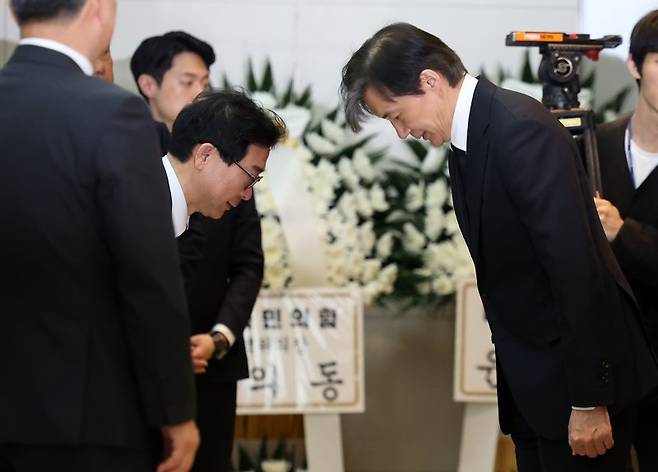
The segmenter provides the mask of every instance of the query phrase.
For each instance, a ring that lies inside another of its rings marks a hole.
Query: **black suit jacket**
[[[621,267],[629,281],[637,298],[654,352],[658,352],[658,170],[654,170],[638,188],[634,188],[628,167],[625,149],[625,131],[629,120],[628,116],[603,125],[596,130],[603,191],[603,198],[607,199],[618,208],[624,223],[615,239],[612,243],[612,247]]]
[[[524,95],[498,88],[481,78],[476,88],[469,119],[465,173],[461,176],[454,155],[450,157],[454,204],[458,219],[476,267],[478,286],[496,346],[500,421],[502,430],[509,433],[512,399],[528,423],[543,437],[557,439],[566,438],[571,406],[607,405],[619,409],[637,401],[658,383],[658,370],[640,326],[632,293],[605,238],[588,189],[576,146],[569,134],[539,102]]]
[[[261,242],[260,220],[253,198],[226,213],[221,219],[215,220],[196,214],[191,217],[188,231],[179,237],[179,245],[192,324],[193,333],[208,333],[218,322],[225,325],[236,335],[236,341],[223,359],[210,361],[207,372],[197,376],[197,381],[210,383],[236,381],[249,376],[245,347],[242,334],[249,321],[252,310],[259,292],[263,275],[263,256]]]
[[[141,99],[99,79],[85,76],[70,58],[53,50],[32,46],[19,46],[0,74],[0,160],[4,172],[0,192],[0,245],[2,277],[0,323],[0,443],[58,445],[146,446],[154,428],[191,419],[195,414],[194,384],[189,353],[189,325],[172,226],[166,177],[158,157],[157,141],[149,114]]]

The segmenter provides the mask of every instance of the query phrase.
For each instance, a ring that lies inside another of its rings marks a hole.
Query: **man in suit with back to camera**
[[[64,471],[139,471],[184,472],[190,469],[199,440],[195,422],[195,398],[189,343],[190,329],[172,224],[166,175],[158,158],[157,140],[147,109],[139,98],[92,76],[92,64],[109,46],[115,22],[116,0],[11,0],[11,8],[20,28],[21,42],[0,74],[0,135],[5,182],[0,187],[0,217],[3,222],[0,240],[3,277],[0,343],[0,468],[1,472]]]
[[[654,10],[643,17],[635,26],[631,35],[627,65],[632,76],[638,81],[639,95],[635,110],[631,115],[603,125],[596,129],[603,193],[595,202],[607,238],[637,298],[641,312],[654,352],[658,352],[658,173],[656,169],[658,163],[658,10]],[[654,392],[652,396],[641,404],[634,441],[641,471],[658,471],[658,392]]]
[[[203,348],[206,357],[207,370],[196,375],[198,415],[197,420],[202,439],[193,470],[197,472],[209,471],[216,472],[229,471],[235,425],[237,381],[249,376],[245,347],[242,334],[248,322],[261,285],[264,263],[261,245],[260,219],[249,189],[249,197],[234,203],[234,207],[220,220],[214,220],[207,215],[193,214],[189,220],[189,229],[178,237],[193,332],[191,341],[194,346],[214,346],[214,352]],[[210,66],[215,62],[215,52],[209,44],[183,31],[174,31],[145,39],[137,48],[131,59],[131,71],[141,94],[147,100],[154,119],[158,124],[164,155],[170,146],[166,128],[171,131],[181,109],[193,101],[199,93],[208,88]],[[240,121],[235,130],[248,127],[247,123]],[[231,140],[230,136],[219,134],[222,139]],[[239,173],[237,165],[228,168]]]
[[[347,120],[356,131],[367,113],[389,120],[401,139],[410,135],[438,146],[450,141],[453,149],[449,159],[453,200],[458,220],[476,267],[478,286],[496,348],[500,428],[513,438],[520,472],[623,471],[627,461],[638,402],[658,383],[658,369],[640,324],[633,295],[602,232],[573,138],[539,102],[524,95],[498,88],[485,79],[469,76],[456,53],[436,37],[409,24],[397,23],[381,29],[355,52],[343,70],[342,92]]]

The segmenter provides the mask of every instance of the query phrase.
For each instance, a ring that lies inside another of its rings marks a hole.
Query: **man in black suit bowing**
[[[198,412],[197,420],[202,438],[193,471],[229,472],[235,424],[237,381],[248,376],[247,360],[242,334],[249,321],[252,309],[260,289],[263,272],[260,220],[253,197],[238,205],[218,221],[202,214],[193,214],[189,220],[189,229],[178,238],[193,329],[192,344],[214,342],[216,353],[208,358],[208,370],[196,376]],[[209,44],[183,31],[173,31],[160,35],[147,38],[138,46],[131,59],[131,70],[141,94],[147,101],[162,136],[172,129],[181,109],[192,102],[199,93],[209,87],[209,67],[215,62],[215,52]],[[170,137],[161,140],[164,155],[168,150]],[[223,139],[233,139],[220,133]]]
[[[171,220],[166,177],[158,158],[157,140],[146,108],[139,98],[92,76],[92,62],[107,50],[114,27],[116,0],[12,0],[11,7],[21,29],[21,42],[0,75],[0,153],[6,180],[0,188],[0,248],[3,274],[0,349],[0,470],[16,472],[43,470],[90,471],[189,471],[199,439],[194,420],[195,404],[192,368],[189,355],[189,324]],[[164,447],[153,444],[159,429],[164,439]]]
[[[658,384],[658,370],[639,322],[634,297],[606,241],[591,198],[572,137],[540,103],[524,95],[497,88],[485,79],[469,76],[458,56],[438,38],[409,24],[394,24],[380,30],[353,55],[343,70],[342,90],[347,120],[356,130],[367,112],[389,120],[402,139],[410,134],[438,146],[451,141],[450,169],[454,204],[460,225],[476,267],[478,286],[496,346],[500,426],[513,437],[519,471],[623,471],[627,460],[637,402]]]
[[[638,81],[639,95],[636,108],[633,114],[603,125],[597,129],[597,135],[603,194],[595,202],[604,230],[621,267],[629,281],[637,298],[653,350],[658,353],[658,142],[658,10],[654,10],[643,17],[635,26],[631,35],[627,65],[632,76]],[[640,468],[643,472],[658,470],[658,391],[641,405],[634,443],[637,452]]]

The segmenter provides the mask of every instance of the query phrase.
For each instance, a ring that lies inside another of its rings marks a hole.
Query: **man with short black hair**
[[[479,290],[496,348],[498,404],[501,429],[513,437],[519,472],[623,471],[626,464],[639,401],[658,384],[658,370],[640,324],[633,293],[617,264],[597,217],[575,143],[566,129],[536,99],[496,87],[485,79],[469,76],[456,53],[434,35],[401,22],[381,29],[355,52],[343,69],[341,88],[348,122],[356,130],[367,113],[389,120],[401,139],[410,135],[430,141],[435,147],[451,141],[452,149],[449,160],[453,201],[459,224],[475,264]]]
[[[595,202],[603,228],[622,269],[627,277],[637,298],[653,350],[658,353],[658,169],[658,70],[658,10],[654,10],[639,20],[632,31],[627,65],[630,73],[638,82],[639,95],[635,111],[630,115],[600,126],[597,130],[597,135],[603,194]],[[658,471],[658,391],[641,405],[634,443],[638,456],[641,471]]]
[[[189,351],[189,323],[171,219],[166,176],[158,157],[158,146],[149,112],[140,98],[92,76],[94,62],[108,49],[115,22],[116,0],[11,0],[11,9],[20,26],[21,42],[0,74],[0,159],[6,179],[0,187],[0,247],[3,274],[0,345],[0,470],[14,472],[57,470],[76,472],[188,472],[200,439],[194,422],[195,402],[192,366]]]
[[[261,285],[264,264],[261,243],[260,219],[253,198],[240,202],[237,206],[219,220],[212,219],[213,213],[196,208],[188,213],[178,211],[178,220],[190,225],[181,226],[179,243],[193,332],[191,340],[193,346],[214,344],[214,354],[197,362],[207,362],[207,370],[196,375],[198,413],[197,422],[203,439],[195,461],[194,471],[229,472],[235,424],[237,381],[248,376],[248,366],[242,333],[247,325]],[[149,104],[160,137],[163,155],[170,149],[174,155],[187,156],[188,150],[177,149],[184,140],[182,123],[187,119],[185,114],[174,127],[174,121],[183,107],[191,103],[200,92],[208,87],[209,66],[215,61],[215,53],[210,45],[184,32],[178,31],[148,38],[142,42],[131,59],[131,68],[138,88]],[[234,124],[224,123],[222,141],[227,146],[251,126],[236,115]],[[226,192],[233,183],[226,181],[218,184],[215,190]],[[170,148],[168,129],[174,131],[176,144]],[[198,130],[187,127],[191,140],[197,139]],[[186,169],[175,159],[169,158],[177,171]],[[237,173],[241,162],[226,169]],[[190,198],[195,198],[193,186],[189,186]]]
[[[192,102],[197,95],[209,87],[209,68],[215,61],[214,49],[207,43],[183,31],[173,31],[159,36],[155,36],[145,39],[138,47],[131,58],[130,65],[133,76],[140,93],[146,100],[156,121],[164,123],[170,131],[179,112],[186,105]]]
[[[285,123],[275,114],[261,108],[241,91],[205,92],[180,112],[173,126],[170,152],[162,158],[170,184],[172,203],[172,217],[176,237],[182,235],[187,226],[187,221],[192,214],[197,213],[216,220],[253,196],[252,188],[262,177],[270,150],[286,135]]]

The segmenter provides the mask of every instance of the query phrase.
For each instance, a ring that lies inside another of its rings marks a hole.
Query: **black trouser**
[[[516,449],[516,456],[518,472],[625,472],[630,456],[630,447],[637,419],[637,408],[629,408],[617,414],[611,414],[611,423],[613,431],[614,446],[603,455],[593,459],[583,456],[573,456],[567,438],[560,440],[552,440],[540,437],[528,424],[516,408],[512,422],[511,433]]]
[[[87,446],[72,447],[56,446],[10,445],[1,445],[0,450],[0,472],[143,472],[153,472],[157,465],[156,454],[152,451],[133,449]]]
[[[653,472],[658,471],[658,392],[655,392],[653,396],[640,405],[639,410],[637,425],[635,433],[634,444],[636,450],[641,472]]]
[[[196,457],[192,472],[228,472],[232,471],[231,462],[231,456],[233,445],[235,427],[237,382],[217,383],[215,384],[197,380],[197,424],[200,433],[201,441]]]

